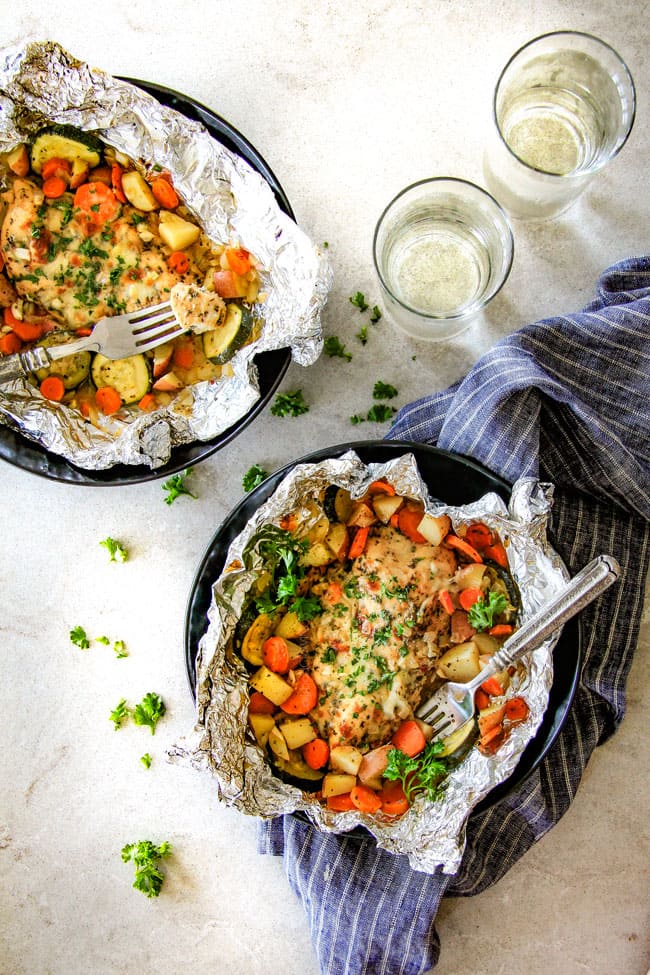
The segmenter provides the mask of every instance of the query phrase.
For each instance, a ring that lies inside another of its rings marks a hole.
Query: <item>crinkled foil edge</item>
[[[306,367],[316,361],[322,350],[321,314],[332,283],[332,270],[325,256],[279,207],[268,183],[243,159],[216,141],[202,125],[163,105],[141,89],[75,59],[57,43],[48,41],[7,48],[0,52],[0,152],[9,150],[49,123],[68,124],[97,133],[105,142],[135,160],[169,169],[181,196],[211,239],[217,242],[237,241],[258,258],[265,300],[253,305],[253,314],[264,323],[259,339],[237,352],[231,363],[235,375],[213,383],[201,382],[170,406],[150,414],[131,414],[126,420],[106,419],[104,431],[88,425],[76,411],[43,399],[34,388],[19,379],[2,387],[0,398],[0,421],[83,469],[107,469],[117,464],[163,466],[176,445],[214,439],[243,418],[260,398],[256,354],[289,347],[294,361]]]
[[[528,742],[534,737],[544,716],[553,679],[552,651],[557,635],[524,658],[525,672],[515,690],[525,696],[530,708],[529,720],[515,728],[495,756],[484,756],[474,748],[464,762],[451,773],[444,800],[433,804],[420,796],[406,815],[396,821],[384,821],[358,812],[330,813],[308,794],[275,778],[260,748],[250,740],[246,730],[247,707],[246,670],[229,645],[246,596],[261,567],[259,560],[246,560],[245,550],[263,524],[278,524],[283,514],[307,504],[324,486],[335,482],[359,498],[373,479],[387,478],[400,494],[423,500],[428,511],[448,514],[454,524],[481,519],[508,541],[509,562],[520,589],[526,616],[541,608],[568,580],[566,568],[547,540],[547,526],[552,505],[552,486],[527,477],[516,482],[508,506],[493,492],[470,504],[456,507],[435,501],[420,475],[414,455],[409,452],[387,463],[365,465],[352,449],[340,458],[296,466],[257,511],[229,548],[224,570],[213,586],[207,628],[200,642],[197,664],[197,720],[193,733],[170,749],[168,759],[213,772],[221,799],[248,814],[268,818],[300,811],[321,831],[341,833],[362,825],[374,836],[380,848],[407,856],[412,867],[418,871],[455,873],[464,851],[466,821],[472,809],[495,787],[511,776]]]

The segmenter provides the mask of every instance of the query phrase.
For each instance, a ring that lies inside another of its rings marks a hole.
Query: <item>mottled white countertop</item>
[[[281,389],[302,388],[311,411],[299,419],[276,419],[266,410],[238,439],[194,469],[191,483],[199,497],[165,505],[160,480],[122,488],[66,486],[1,464],[0,543],[3,667],[0,682],[0,972],[4,975],[106,975],[140,972],[166,975],[205,970],[242,975],[318,975],[305,918],[285,879],[281,861],[256,855],[254,821],[220,804],[210,777],[165,763],[165,750],[193,726],[193,705],[185,672],[183,635],[186,601],[196,568],[215,529],[242,495],[241,476],[255,462],[271,470],[312,449],[385,432],[380,426],[352,427],[349,416],[368,406],[377,377],[399,388],[399,405],[457,380],[496,340],[529,321],[583,306],[592,297],[599,272],[618,259],[647,252],[650,209],[647,192],[649,63],[647,8],[630,0],[447,2],[333,2],[227,3],[112,0],[91,10],[66,0],[54,5],[25,0],[4,12],[1,43],[54,38],[76,56],[115,74],[147,79],[187,93],[225,117],[255,145],[280,179],[302,228],[318,243],[327,241],[336,279],[323,319],[325,334],[337,334],[355,354],[351,363],[325,358],[308,369],[291,364]],[[628,145],[567,216],[547,224],[515,224],[515,263],[508,283],[489,308],[484,325],[441,347],[409,342],[384,319],[364,348],[354,339],[361,320],[348,297],[360,289],[373,303],[379,299],[370,256],[373,225],[386,202],[404,185],[428,175],[456,175],[481,183],[482,145],[490,120],[492,84],[511,52],[534,35],[560,28],[582,29],[606,39],[626,58],[637,83],[640,111]],[[493,888],[478,897],[445,902],[437,920],[443,948],[436,974],[641,975],[648,969],[648,739],[643,700],[650,686],[648,611],[630,680],[628,714],[619,733],[594,755],[571,809],[557,827]],[[174,844],[161,897],[149,901],[131,888],[132,866],[121,863],[121,846],[144,837]],[[169,710],[154,736],[132,724],[115,733],[107,715],[122,696],[134,703],[150,690],[162,694]],[[83,653],[70,644],[67,633],[75,624],[126,641],[131,656],[121,661],[101,645]],[[110,564],[99,541],[109,535],[124,541],[131,553],[126,564]],[[154,759],[148,772],[138,760],[147,749]]]

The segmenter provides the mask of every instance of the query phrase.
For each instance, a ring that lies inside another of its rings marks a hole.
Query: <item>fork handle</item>
[[[49,366],[52,360],[44,347],[38,346],[26,351],[0,357],[0,385],[17,378],[28,378],[30,374],[39,369]]]
[[[483,679],[503,669],[513,663],[528,651],[537,647],[617,580],[620,574],[620,566],[612,556],[602,555],[593,560],[573,577],[562,591],[555,596],[516,631],[491,658],[481,673]]]

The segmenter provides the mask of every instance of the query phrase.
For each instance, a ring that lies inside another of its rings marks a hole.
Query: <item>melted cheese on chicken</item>
[[[29,180],[17,179],[13,183],[13,199],[9,199],[0,234],[0,243],[8,275],[18,295],[41,305],[55,321],[74,329],[91,327],[99,318],[139,309],[169,299],[171,287],[180,281],[193,285],[202,280],[203,275],[191,261],[187,272],[181,276],[169,269],[166,260],[168,249],[158,237],[148,231],[141,237],[137,228],[143,217],[132,207],[123,203],[116,217],[89,235],[88,224],[74,207],[72,194],[66,193],[60,199],[49,200],[44,197],[42,190]]]
[[[342,743],[365,747],[386,741],[405,718],[411,717],[421,698],[422,688],[449,634],[450,618],[435,595],[449,584],[458,566],[451,549],[413,542],[391,527],[381,526],[369,537],[364,554],[346,567],[339,563],[329,566],[321,580],[312,586],[312,592],[320,597],[324,610],[309,626],[309,668],[319,688],[319,703],[311,713],[321,735],[333,745]]]

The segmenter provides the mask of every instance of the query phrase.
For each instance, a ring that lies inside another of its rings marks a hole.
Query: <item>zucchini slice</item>
[[[66,390],[74,389],[87,379],[90,369],[92,354],[84,351],[53,361],[50,366],[37,370],[35,376],[39,383],[50,375],[55,375],[61,378]],[[55,331],[45,336],[40,343],[43,347],[58,345],[73,341],[76,337],[74,332]]]
[[[93,380],[97,388],[104,386],[111,386],[119,393],[125,405],[136,403],[151,389],[151,375],[149,362],[144,355],[139,354],[118,360],[111,360],[98,353],[94,357],[91,370]]]
[[[95,137],[72,126],[64,125],[54,125],[43,130],[36,136],[31,149],[31,167],[37,173],[41,173],[44,163],[50,158],[62,158],[74,164],[79,161],[84,167],[92,168],[100,164],[102,153],[102,146],[100,141]]]
[[[210,331],[203,333],[203,343],[205,356],[218,364],[222,364],[230,360],[233,356],[245,343],[250,336],[253,325],[252,314],[243,306],[234,302],[228,302],[226,317],[222,325]]]

